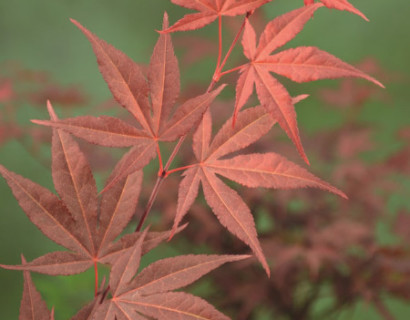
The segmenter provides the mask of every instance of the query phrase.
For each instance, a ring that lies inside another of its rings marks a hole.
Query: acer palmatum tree
[[[114,117],[104,116],[87,116],[59,119],[49,101],[47,105],[51,120],[32,120],[38,124],[52,127],[52,176],[58,195],[0,166],[0,171],[29,218],[47,237],[69,250],[49,253],[30,262],[23,261],[22,265],[0,265],[4,268],[24,271],[27,280],[20,319],[53,318],[53,313],[44,308],[42,303],[26,305],[25,301],[32,298],[41,301],[29,278],[30,271],[54,275],[76,274],[91,268],[95,270],[95,299],[72,319],[224,319],[228,318],[205,301],[187,293],[170,291],[186,286],[224,263],[246,259],[248,255],[186,255],[157,261],[138,273],[141,256],[166,239],[171,240],[174,234],[184,229],[180,224],[194,203],[201,184],[206,201],[222,226],[249,247],[269,277],[272,270],[260,243],[251,211],[241,196],[218,177],[223,176],[245,186],[284,189],[312,187],[326,190],[347,199],[344,193],[278,154],[273,152],[236,154],[266,135],[276,121],[290,138],[304,161],[309,163],[300,138],[294,105],[308,96],[302,95],[293,98],[282,84],[272,76],[271,72],[302,82],[328,78],[359,77],[383,86],[380,82],[330,54],[313,47],[300,47],[274,53],[299,33],[317,10],[324,6],[353,12],[365,18],[363,14],[346,1],[328,0],[317,3],[305,0],[305,6],[282,15],[267,24],[258,41],[248,17],[270,0],[215,0],[211,1],[171,0],[175,4],[200,12],[188,14],[171,26],[165,13],[162,28],[146,71],[121,51],[102,40],[76,21],[71,20],[87,37],[95,53],[100,71],[114,97],[130,114],[134,124]],[[199,29],[214,21],[218,23],[218,53],[214,75],[203,93],[176,104],[180,91],[179,69],[171,38],[173,32]],[[174,224],[170,231],[159,232],[141,231],[167,176],[182,172]],[[99,195],[88,161],[71,135],[104,147],[131,147],[113,169],[103,189]],[[236,101],[232,109],[233,114],[212,138],[212,124],[211,105],[226,85],[219,83],[224,75],[240,71],[236,87]],[[142,171],[156,157],[159,164],[157,179],[134,233],[121,235],[135,213],[140,191],[144,187]],[[225,16],[243,16],[243,21],[226,54],[222,54],[223,20]],[[191,132],[192,138],[193,161],[171,169],[172,163]],[[242,37],[243,54],[250,61],[228,70],[223,70],[233,49]],[[111,265],[109,281],[100,285],[98,263]],[[260,105],[243,110],[255,86]],[[177,141],[168,159],[164,161],[161,150],[162,143],[170,143]]]

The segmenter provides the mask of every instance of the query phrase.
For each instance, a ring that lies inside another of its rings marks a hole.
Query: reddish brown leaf
[[[0,164],[0,172],[6,180],[18,202],[29,218],[45,235],[58,244],[75,251],[83,253],[87,252],[86,247],[80,241],[77,234],[75,222],[67,208],[53,193],[37,184],[14,173],[9,171]]]
[[[187,31],[201,28],[211,23],[221,16],[231,16],[242,15],[252,11],[270,1],[272,0],[241,0],[239,1],[233,0],[171,0],[174,4],[182,6],[189,9],[199,11],[199,13],[189,14],[186,15],[172,26],[163,30],[163,32]]]
[[[230,159],[224,160],[219,160],[212,162],[207,162],[207,167],[211,168],[217,173],[248,187],[256,187],[275,188],[288,189],[310,187],[320,188],[334,193],[344,198],[347,198],[343,192],[316,177],[303,168],[289,161],[285,158],[275,153],[267,153],[263,154],[256,154],[240,155]]]
[[[107,182],[102,192],[106,192],[108,190],[126,176],[144,168],[156,155],[156,143],[153,141],[149,141],[146,143],[141,143],[135,146],[128,151],[118,163]]]
[[[359,77],[372,82],[381,87],[385,87],[380,82],[354,67],[346,63],[332,55],[315,47],[299,47],[292,49],[286,50],[272,56],[267,57],[265,61],[260,63],[269,70],[276,73],[289,78],[294,81],[299,82],[304,82],[313,81],[321,79],[332,79],[342,77]]]
[[[223,89],[226,85],[221,85],[216,89],[208,93],[199,96],[189,100],[179,107],[173,116],[169,121],[160,134],[160,139],[164,141],[172,141],[185,134],[198,124],[201,120],[204,113],[209,106],[215,98]]]
[[[270,75],[269,72],[259,66],[255,68],[257,74],[256,81],[256,89],[260,102],[279,124],[295,145],[299,153],[304,161],[309,165],[309,161],[305,153],[301,142],[298,128],[296,120],[296,113],[293,106],[291,97],[283,85]]]
[[[110,244],[105,248],[101,252],[101,263],[109,264],[113,265],[122,254],[127,250],[134,245],[141,235],[141,232],[133,232],[135,233],[125,235],[121,237],[118,241]],[[152,250],[162,242],[170,237],[171,231],[167,231],[165,232],[149,232],[145,238],[142,247],[142,253],[143,255]],[[184,229],[188,225],[185,224],[176,229],[176,233],[178,233]]]
[[[262,107],[254,107],[243,111],[238,116],[234,129],[229,122],[226,122],[216,135],[211,144],[206,159],[210,160],[215,159],[244,148],[256,141],[268,132],[275,123]]]
[[[129,305],[136,310],[146,315],[155,319],[162,320],[174,319],[177,320],[191,320],[195,319],[202,320],[229,320],[229,318],[218,311],[211,305],[201,298],[182,292],[167,292],[165,293],[153,294],[145,297],[141,297],[137,300],[132,301],[126,300],[118,300],[122,304]]]
[[[225,263],[241,260],[249,256],[222,256],[190,255],[164,259],[156,262],[142,270],[140,274],[133,278],[139,267],[140,258],[143,250],[142,245],[148,232],[144,231],[134,245],[126,250],[115,262],[111,271],[110,280],[110,290],[112,294],[112,299],[106,301],[96,309],[94,319],[145,319],[135,312],[139,312],[144,315],[158,319],[228,319],[202,299],[180,292],[174,294],[168,291],[177,289],[190,284],[212,270]]]
[[[212,127],[212,118],[211,113],[209,109],[207,109],[203,116],[202,120],[198,126],[193,136],[193,151],[196,158],[200,161],[204,160],[207,153],[208,153],[208,149],[211,141]]]
[[[325,6],[329,8],[333,8],[339,10],[343,10],[351,12],[356,14],[363,18],[364,20],[369,21],[367,17],[350,3],[346,0],[320,0]],[[304,5],[309,5],[314,3],[314,0],[304,0]]]
[[[197,166],[184,172],[184,178],[181,182],[179,186],[178,196],[177,211],[174,221],[172,233],[169,238],[172,238],[176,229],[181,222],[184,216],[185,216],[197,197],[200,179],[200,170]]]
[[[54,319],[53,313],[49,311],[46,304],[39,293],[36,289],[29,272],[25,270],[24,275],[24,287],[23,294],[21,302],[19,320],[39,320]],[[22,260],[23,266],[26,262],[23,256]]]
[[[122,254],[113,266],[110,276],[110,283],[109,281],[110,288],[114,296],[115,296],[123,292],[122,288],[129,283],[138,270],[142,253],[142,244],[144,240],[148,230],[147,228],[141,235],[132,247]]]
[[[315,11],[323,5],[319,3],[313,5],[297,9],[284,14],[276,18],[267,24],[263,32],[260,37],[256,55],[254,61],[262,60],[269,56],[274,51],[293,39],[303,28],[313,15]],[[251,27],[249,23],[249,30]]]
[[[68,132],[91,143],[103,146],[112,147],[127,147],[146,142],[151,138],[146,132],[138,129],[117,118],[106,116],[95,117],[89,116],[79,116],[81,117],[69,118],[56,121],[36,120],[32,120],[33,123],[63,129]]]
[[[9,269],[29,270],[51,274],[74,274],[85,270],[98,262],[106,263],[113,262],[112,258],[120,256],[120,252],[124,252],[124,244],[120,243],[116,246],[112,243],[127,225],[135,211],[142,180],[142,172],[129,169],[129,173],[121,170],[124,163],[120,162],[112,174],[106,187],[112,185],[102,198],[99,217],[97,205],[98,201],[95,183],[88,162],[75,141],[65,132],[60,129],[53,129],[53,143],[52,147],[53,167],[53,180],[56,188],[62,199],[61,201],[52,193],[36,184],[13,173],[0,166],[0,171],[12,189],[15,196],[27,215],[40,230],[52,240],[75,252],[56,252],[47,254],[31,262],[21,266],[2,266]],[[156,246],[161,236],[156,234],[148,238],[154,241],[149,245],[144,244],[144,248]],[[140,154],[134,154],[134,161],[144,161],[143,148]],[[52,120],[56,121],[57,117],[50,103],[49,110]],[[139,237],[139,233],[133,242],[125,245],[128,249]],[[161,238],[168,237],[169,232]]]
[[[30,262],[26,263],[22,265],[0,265],[3,269],[18,270],[29,270],[35,272],[47,274],[52,275],[70,275],[79,273],[83,272],[89,268],[92,267],[93,263],[89,258],[79,254],[73,253],[66,251],[61,251],[59,252],[52,252],[44,255]]]
[[[179,80],[180,77],[179,72],[178,62],[175,55],[170,35],[168,34],[161,34],[153,51],[148,72],[148,77],[151,96],[153,115],[153,125],[154,131],[157,135],[160,128],[163,128],[164,122],[168,117],[173,106],[179,94],[180,87]],[[168,17],[166,13],[164,16],[163,29],[168,28]]]
[[[257,94],[260,102],[279,124],[296,146],[303,160],[309,164],[301,142],[292,98],[284,87],[274,78],[270,75],[270,71],[278,73],[298,82],[310,81],[327,78],[349,77],[358,77],[363,78],[383,87],[380,82],[333,56],[314,47],[302,47],[287,50],[271,56],[271,53],[291,40],[302,30],[305,24],[319,7],[324,6],[320,3],[312,4],[292,11],[280,16],[268,23],[260,37],[258,45],[255,49],[255,33],[249,21],[246,22],[242,43],[245,56],[251,61],[241,68],[241,73],[236,86],[236,99],[233,124],[235,124],[238,112],[243,107],[253,91],[253,85],[255,84]]]
[[[270,270],[263,253],[258,240],[254,221],[251,212],[242,199],[236,192],[228,187],[212,173],[207,170],[203,170],[201,180],[206,200],[221,223],[224,226],[232,233],[248,245],[253,251],[258,259],[262,264],[269,277],[270,274]]]
[[[131,298],[134,296],[143,295],[143,296],[156,293],[165,292],[181,288],[192,283],[211,271],[228,262],[238,261],[249,257],[250,256],[208,255],[184,255],[160,260],[147,267],[138,274],[129,286],[133,288],[121,297],[127,297]]]
[[[77,224],[80,228],[81,241],[86,247],[89,252],[95,252],[92,231],[96,229],[97,215],[97,190],[91,169],[86,158],[72,138],[69,134],[61,130],[53,130],[52,147],[52,171],[54,184],[56,190],[75,219]],[[48,103],[48,107],[53,120],[57,120],[55,113],[53,111],[50,103]]]
[[[72,19],[71,21],[84,33],[91,43],[99,65],[100,70],[112,93],[116,100],[133,115],[147,132],[152,133],[151,125],[149,122],[149,108],[148,93],[149,89],[144,77],[138,65],[131,59],[122,52],[118,50],[111,45],[100,39],[76,21]]]

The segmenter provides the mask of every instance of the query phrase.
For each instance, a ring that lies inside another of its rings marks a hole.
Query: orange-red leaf
[[[291,40],[301,31],[306,23],[313,15],[316,10],[323,5],[319,3],[304,7],[291,11],[280,16],[268,23],[260,37],[255,60],[263,60],[271,53]]]
[[[146,295],[170,291],[184,287],[192,283],[211,271],[228,262],[232,262],[242,260],[249,257],[241,255],[186,255],[163,259],[153,263],[144,269],[135,277],[130,285],[133,288],[121,297],[124,298],[132,298],[133,296]]]
[[[310,187],[320,188],[334,193],[346,198],[345,194],[336,188],[314,176],[305,169],[289,161],[285,158],[275,153],[267,153],[263,154],[254,154],[240,155],[230,159],[216,161],[207,163],[207,167],[211,168],[217,173],[248,187],[258,187],[273,188],[288,189]]]
[[[240,196],[233,190],[227,186],[213,173],[208,170],[203,169],[201,176],[201,180],[204,192],[205,198],[207,202],[223,226],[229,230],[233,234],[249,246],[263,266],[267,274],[270,275],[270,270],[257,238],[257,234],[253,217],[249,209]]]
[[[12,270],[29,270],[35,272],[51,275],[70,275],[79,273],[83,272],[92,266],[93,262],[88,258],[83,255],[78,254],[66,251],[59,251],[46,254],[30,262],[19,265],[0,265],[2,268]]]
[[[231,120],[228,120],[219,131],[214,138],[209,148],[207,156],[209,160],[221,157],[225,155],[244,148],[256,141],[268,132],[275,123],[270,116],[262,107],[254,107],[243,111],[238,115],[235,127],[232,127]]]
[[[299,82],[305,82],[328,78],[331,79],[343,77],[357,77],[365,79],[374,83],[379,86],[384,87],[379,81],[332,55],[315,47],[298,47],[293,49],[289,49],[268,57],[264,62],[258,62],[268,69],[268,70],[289,78],[294,81]]]
[[[364,20],[369,21],[367,17],[350,3],[346,0],[320,0],[326,7],[331,8],[335,8],[333,9],[348,11],[358,15],[364,19]]]
[[[54,121],[40,120],[32,120],[33,123],[63,129],[68,132],[91,143],[103,146],[112,147],[127,147],[135,145],[141,142],[146,142],[151,138],[145,131],[140,130],[117,118],[106,116],[95,117],[89,116],[80,116],[73,118],[68,118],[61,120]]]
[[[242,15],[252,11],[272,0],[196,0],[171,0],[174,4],[182,6],[189,9],[199,11],[199,13],[189,14],[186,15],[172,26],[163,30],[163,32],[169,32],[193,30],[201,28],[208,24],[212,23],[214,21],[220,16],[233,16]]]
[[[258,65],[255,68],[257,76],[256,89],[260,102],[279,124],[295,145],[303,160],[309,165],[309,162],[303,148],[300,137],[296,119],[296,113],[293,106],[291,97],[285,87],[270,75],[268,71]]]
[[[204,113],[215,98],[222,90],[226,85],[221,85],[216,89],[208,93],[198,96],[187,101],[182,105],[178,108],[173,116],[169,121],[160,134],[160,139],[164,141],[172,141],[185,134],[200,122]]]
[[[77,144],[69,134],[59,129],[54,129],[52,140],[52,171],[55,188],[58,193],[73,216],[79,228],[82,243],[84,244],[89,252],[95,253],[95,249],[93,241],[93,236],[92,232],[96,229],[97,219],[97,188],[89,165],[87,160]],[[54,113],[50,113],[52,117],[56,117]],[[52,109],[51,104],[49,104],[50,112]]]
[[[113,171],[102,192],[105,192],[126,176],[144,168],[156,155],[156,143],[153,141],[147,141],[149,142],[139,144],[135,146],[122,157]]]
[[[152,54],[148,72],[148,76],[150,91],[153,114],[153,120],[152,118],[154,132],[157,134],[164,124],[169,115],[172,108],[179,94],[180,86],[180,77],[178,63],[174,51],[170,35],[162,33],[159,38]],[[164,16],[163,29],[168,28],[168,17],[166,13]]]
[[[162,320],[174,319],[183,320],[229,320],[229,318],[218,311],[214,307],[204,300],[198,297],[182,292],[167,292],[140,297],[133,301],[128,301],[118,300],[123,304],[129,305],[135,310],[155,319]]]
[[[75,222],[70,213],[62,201],[57,198],[53,193],[37,184],[14,173],[8,170],[0,164],[0,173],[6,180],[18,202],[29,218],[45,235],[58,244],[75,251],[83,253],[87,251],[86,247],[79,241],[76,229]]]
[[[199,172],[200,170],[197,166],[189,169],[184,172],[184,177],[179,186],[177,208],[177,212],[175,217],[171,237],[172,237],[175,231],[182,220],[190,208],[197,197],[198,193],[200,178]]]

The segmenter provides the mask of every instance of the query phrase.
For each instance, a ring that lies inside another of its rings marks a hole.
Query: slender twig
[[[160,174],[163,170],[163,163],[161,154],[158,141],[157,142],[157,154],[159,162],[159,172]]]
[[[222,76],[236,71],[239,70],[245,66],[247,64],[243,64],[241,65],[236,67],[223,72],[219,73],[219,77],[223,77]]]
[[[159,189],[167,175],[166,173],[170,166],[173,160],[177,154],[186,136],[182,136],[179,140],[175,147],[166,164],[162,171],[159,173],[154,187],[152,191],[149,199],[143,214],[135,231],[138,232],[140,231],[150,211],[158,193]]]
[[[176,172],[185,170],[193,167],[197,165],[198,164],[190,164],[192,165],[188,165],[186,166],[180,167],[170,170],[166,172],[166,176],[164,177],[168,177],[171,174]]]

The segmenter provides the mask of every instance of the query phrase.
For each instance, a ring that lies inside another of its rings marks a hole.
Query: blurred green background
[[[94,55],[88,42],[78,29],[69,22],[69,18],[74,18],[99,36],[123,51],[138,62],[147,63],[158,35],[154,29],[160,29],[164,9],[169,13],[171,24],[188,12],[173,5],[167,0],[57,0],[16,0],[10,1],[0,0],[0,64],[10,61],[17,61],[27,69],[48,71],[61,84],[77,84],[83,87],[93,104],[109,99],[110,94],[97,68]],[[394,134],[396,128],[410,126],[410,92],[409,88],[410,64],[410,0],[351,0],[353,4],[367,15],[369,23],[350,13],[323,9],[316,13],[314,19],[308,23],[304,31],[291,42],[291,46],[312,45],[327,51],[350,63],[355,63],[369,56],[374,57],[384,69],[402,75],[401,80],[387,85],[386,91],[392,98],[387,106],[385,101],[373,101],[364,107],[362,119],[377,126],[379,143],[375,157],[381,157],[397,149]],[[16,202],[4,180],[0,180],[0,263],[14,264],[20,262],[20,253],[30,260],[57,248],[30,223]],[[56,319],[65,319],[86,300],[92,298],[93,276],[89,272],[75,277],[50,277],[33,275],[35,282],[49,305],[56,307]],[[53,190],[50,169],[44,166],[16,141],[10,141],[0,146],[0,164],[40,184]],[[17,319],[22,287],[22,275],[18,272],[0,270],[0,313],[2,319]],[[301,131],[311,132],[338,124],[338,120],[329,109],[323,110],[314,103],[308,103],[297,112]],[[212,75],[215,61],[206,58],[202,63],[181,67],[183,86],[192,81],[208,84]],[[302,5],[303,0],[276,0],[264,7],[266,17],[271,18]],[[380,318],[372,309],[359,303],[356,308],[340,315],[340,319],[374,320]],[[31,118],[46,118],[45,110],[33,109],[26,105],[18,114],[18,121],[26,126]],[[398,319],[410,319],[410,308],[399,301],[390,301],[389,305]],[[328,81],[311,84],[298,85],[292,88],[292,94],[308,93],[316,88],[330,85]],[[163,246],[154,253],[153,259],[174,254],[173,248]],[[198,33],[215,40],[216,28],[213,24]],[[78,109],[80,114],[87,114],[87,106]],[[231,86],[230,95],[235,94]]]

